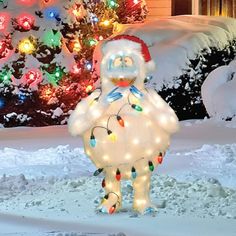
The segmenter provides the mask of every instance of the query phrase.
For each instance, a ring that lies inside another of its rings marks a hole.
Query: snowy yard
[[[213,120],[195,120],[181,122],[181,131],[173,137],[171,148],[166,156],[164,163],[157,170],[152,178],[151,197],[159,209],[158,214],[144,216],[135,214],[131,211],[132,187],[128,181],[123,184],[125,202],[122,212],[111,216],[96,213],[95,208],[104,194],[101,188],[101,178],[91,176],[95,168],[84,154],[81,140],[70,137],[65,126],[58,127],[1,129],[0,136],[0,203],[0,236],[11,235],[51,235],[55,236],[66,235],[136,235],[158,236],[195,235],[225,235],[230,236],[236,235],[235,223],[236,219],[236,127],[235,121],[227,122],[221,122]]]

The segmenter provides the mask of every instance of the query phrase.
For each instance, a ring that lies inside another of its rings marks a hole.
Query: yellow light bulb
[[[35,51],[35,47],[33,43],[28,39],[24,39],[26,40],[22,40],[19,44],[18,48],[21,53],[30,54],[31,54]]]
[[[109,135],[108,136],[110,141],[115,142],[117,141],[117,137],[116,134],[112,133]]]
[[[104,20],[104,21],[100,23],[105,26],[106,26],[106,27],[110,25],[110,21],[108,20]]]
[[[81,45],[79,41],[76,41],[74,44],[73,50],[77,52],[81,51],[82,48]]]

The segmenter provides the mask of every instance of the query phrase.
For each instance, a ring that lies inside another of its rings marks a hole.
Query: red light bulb
[[[125,127],[125,124],[123,119],[119,116],[117,116],[117,120],[119,123],[121,127]]]

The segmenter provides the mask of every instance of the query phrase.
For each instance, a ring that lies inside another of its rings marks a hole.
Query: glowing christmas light
[[[33,42],[29,39],[25,39],[21,40],[18,46],[18,48],[20,52],[20,53],[31,54],[34,52],[35,52],[36,49]]]
[[[97,176],[102,173],[104,169],[102,168],[100,168],[96,170],[93,175],[96,176]]]
[[[130,88],[131,93],[136,97],[140,99],[143,97],[143,93],[137,88],[136,88],[133,84]]]
[[[81,68],[78,68],[80,67],[76,64],[72,66],[71,73],[76,74],[80,74],[81,72]]]
[[[117,116],[117,121],[119,122],[120,126],[125,127],[125,125],[124,120],[120,117],[122,116]]]
[[[161,153],[156,157],[156,159],[157,163],[162,164],[163,160],[163,157]]]
[[[23,79],[23,83],[31,87],[39,85],[43,80],[42,74],[40,70],[36,69],[32,69],[30,70],[24,75],[22,79]]]
[[[36,0],[17,0],[17,3],[21,5],[28,6],[28,7],[34,5],[36,2]]]
[[[55,7],[49,7],[45,9],[44,14],[47,19],[52,20],[56,19],[57,20],[59,18],[60,12],[59,8]]]
[[[97,142],[96,141],[95,136],[92,134],[90,138],[90,146],[94,148],[95,147]]]
[[[105,188],[106,186],[106,184],[105,177],[102,181],[102,188]]]
[[[10,84],[11,80],[11,76],[12,76],[10,71],[4,70],[2,71],[0,71],[0,83],[6,84]]]
[[[105,20],[100,23],[100,24],[106,27],[108,27],[111,23],[111,21],[109,20]]]
[[[92,38],[93,39],[89,39],[89,44],[90,46],[94,46],[97,45],[98,41],[97,40]]]
[[[80,52],[82,48],[80,41],[78,39],[76,40],[72,43],[73,51],[76,52]]]
[[[85,90],[87,92],[85,93],[89,93],[93,90],[93,86],[92,85],[88,85]]]
[[[133,166],[131,170],[131,175],[134,180],[137,176],[137,173],[135,168]]]
[[[121,173],[119,169],[117,169],[116,174],[116,180],[119,181],[121,180]]]
[[[52,88],[45,86],[46,87],[42,87],[39,91],[40,95],[40,98],[47,101],[53,97],[54,95],[54,90],[53,92]]]
[[[119,7],[118,6],[118,5],[115,0],[107,0],[107,3],[108,7],[113,8]]]
[[[2,31],[6,30],[6,29],[8,25],[10,20],[10,16],[9,13],[1,12],[0,13],[0,31]]]
[[[92,68],[92,64],[89,62],[88,61],[85,65],[85,67],[87,70],[91,70]]]
[[[4,99],[0,97],[0,109],[4,108],[5,104],[5,100]]]
[[[75,20],[79,20],[85,17],[87,13],[85,9],[84,8],[83,4],[76,4],[72,7],[73,8],[68,11],[72,14],[73,14],[73,16],[77,19]]]
[[[116,208],[116,204],[114,204],[109,210],[109,214],[113,214],[115,212]]]
[[[154,170],[154,166],[152,162],[153,161],[149,161],[148,163],[149,167],[149,169],[152,173]]]
[[[116,134],[115,134],[110,130],[108,130],[108,137],[110,141],[115,142],[117,141],[117,137]]]
[[[43,43],[49,47],[53,48],[54,47],[60,47],[61,43],[61,37],[62,37],[60,32],[55,30],[48,30],[50,31],[46,31],[43,36]]]
[[[143,108],[142,110],[142,107],[136,104],[132,104],[131,107],[137,111],[142,112]]]
[[[54,86],[57,86],[59,82],[62,78],[64,74],[63,70],[59,67],[56,67],[56,68],[53,73],[48,73],[50,72],[45,71],[45,73],[49,82]]]
[[[100,41],[104,39],[102,35],[100,35],[98,39]]]
[[[2,41],[4,40],[0,41],[0,59],[5,58],[9,55],[10,51],[9,46],[6,42],[7,41]]]
[[[18,99],[20,103],[26,102],[24,101],[28,98],[27,97],[25,94],[21,93],[18,94]]]
[[[17,22],[20,27],[26,31],[27,31],[31,30],[33,26],[35,21],[33,16],[28,14],[24,14],[20,15],[17,19]]]

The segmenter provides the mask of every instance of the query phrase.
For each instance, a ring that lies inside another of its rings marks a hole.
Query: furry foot
[[[121,205],[120,206],[119,196],[115,194],[107,194],[103,199],[100,205],[97,209],[97,212],[101,213],[112,214],[116,212],[120,209]]]
[[[151,215],[156,214],[158,210],[156,206],[152,204],[147,204],[142,206],[137,206],[135,207],[134,205],[134,210],[141,214],[146,215]]]

